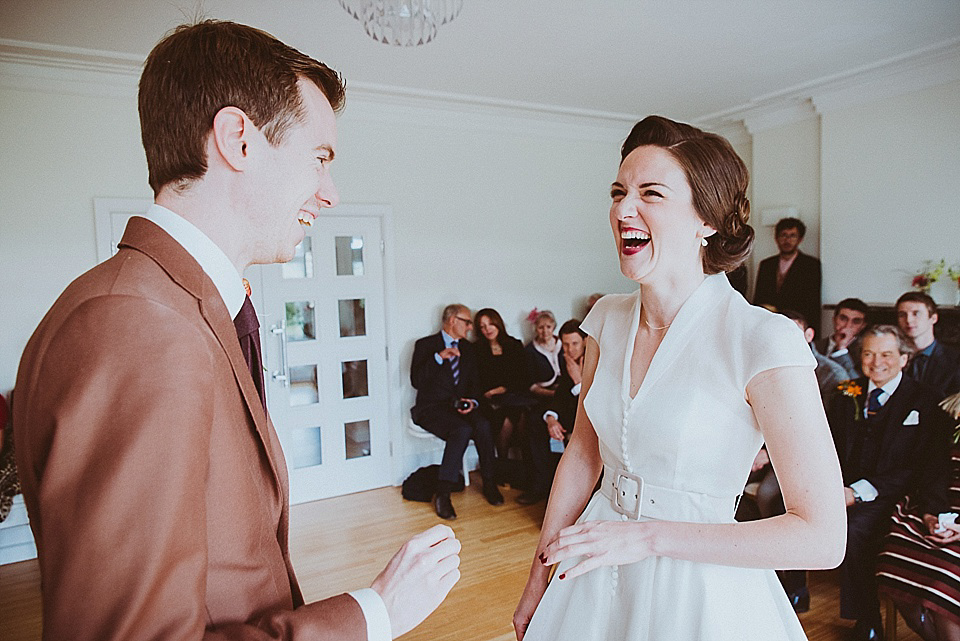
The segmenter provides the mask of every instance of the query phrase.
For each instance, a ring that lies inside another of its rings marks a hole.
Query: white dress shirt
[[[142,217],[154,223],[168,234],[194,258],[216,287],[231,317],[235,318],[242,307],[246,293],[240,273],[219,246],[194,225],[171,210],[153,203]],[[365,617],[368,641],[391,641],[392,635],[388,612],[379,594],[370,587],[347,593],[358,602]]]

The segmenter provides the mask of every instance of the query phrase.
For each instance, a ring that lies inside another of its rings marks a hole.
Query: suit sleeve
[[[924,462],[917,482],[916,502],[920,513],[936,514],[951,511],[949,490],[953,477],[953,468],[951,454],[953,425],[948,415],[937,407],[932,409],[932,422],[929,442],[923,457]]]
[[[348,594],[294,609],[283,608],[250,613],[249,619],[209,630],[206,602],[209,539],[226,534],[207,532],[207,485],[216,345],[193,321],[162,305],[134,297],[112,297],[109,305],[96,298],[71,314],[36,362],[38,371],[28,411],[30,460],[36,462],[38,512],[35,527],[42,551],[44,638],[101,641],[128,639],[278,640],[300,638],[359,641],[367,636],[361,608]],[[137,326],[131,318],[151,319]]]
[[[427,337],[417,341],[415,345],[411,368],[411,382],[414,388],[419,390],[432,385],[440,374],[442,365],[438,364],[434,356],[435,352],[431,348],[432,341]]]

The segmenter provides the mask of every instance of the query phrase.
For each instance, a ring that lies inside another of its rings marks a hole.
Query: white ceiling
[[[197,15],[234,20],[257,26],[338,69],[354,86],[478,97],[485,100],[533,103],[566,110],[641,115],[659,113],[687,121],[733,110],[774,95],[928,50],[960,44],[960,0],[552,0],[465,0],[461,16],[441,29],[435,41],[421,47],[402,49],[376,43],[332,0],[0,0],[0,38],[122,54],[128,59],[142,59],[165,31]]]

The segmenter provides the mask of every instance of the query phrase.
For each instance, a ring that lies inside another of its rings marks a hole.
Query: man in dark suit
[[[580,328],[580,322],[573,319],[564,323],[558,332],[562,347],[562,356],[559,360],[560,370],[554,394],[532,411],[527,438],[533,472],[533,480],[529,489],[517,497],[517,502],[524,505],[531,505],[547,498],[552,483],[555,467],[550,447],[550,439],[567,443],[574,426],[579,400],[586,335]]]
[[[818,335],[820,331],[821,299],[821,265],[819,260],[799,251],[799,246],[805,236],[806,228],[804,223],[796,218],[783,218],[775,226],[775,238],[779,251],[778,255],[766,258],[759,264],[753,304],[771,306],[778,310],[790,309],[801,313]]]
[[[858,378],[861,374],[860,369],[859,346],[858,338],[867,325],[868,319],[868,306],[858,298],[847,298],[842,300],[835,306],[832,319],[833,333],[815,340],[814,345],[818,353],[838,363],[846,370],[848,378]]]
[[[415,345],[411,368],[411,381],[417,392],[416,402],[411,411],[413,422],[446,441],[440,468],[438,488],[433,500],[434,509],[440,518],[451,520],[457,517],[449,494],[459,480],[462,459],[471,438],[476,445],[485,498],[492,505],[500,505],[504,502],[494,479],[495,451],[490,423],[478,409],[480,392],[476,356],[473,345],[465,339],[472,325],[470,310],[462,305],[454,304],[446,306],[442,315],[442,330],[438,333],[419,339]]]
[[[934,327],[938,320],[937,306],[933,299],[925,293],[914,291],[903,294],[897,301],[896,307],[899,328],[914,342],[917,351],[906,368],[907,375],[936,389],[942,398],[960,391],[960,351],[943,344],[935,338]]]
[[[912,487],[940,434],[948,428],[947,416],[937,405],[937,395],[929,388],[902,374],[912,349],[911,342],[893,325],[879,325],[866,330],[862,337],[862,366],[865,377],[842,383],[832,401],[828,415],[841,465],[847,500],[848,527],[846,556],[841,566],[841,618],[856,619],[854,639],[883,639],[875,574],[876,561],[894,506]]]
[[[73,281],[49,311],[26,346],[18,374],[14,428],[23,492],[37,546],[42,588],[43,638],[99,641],[137,638],[250,640],[307,638],[330,641],[386,640],[408,631],[434,610],[456,582],[459,544],[448,527],[438,526],[410,540],[369,588],[305,604],[293,570],[288,545],[288,478],[280,444],[264,404],[257,318],[239,276],[249,264],[289,261],[308,223],[340,199],[329,172],[336,145],[336,112],[343,104],[343,84],[337,73],[261,31],[235,23],[208,21],[175,29],[147,57],[139,87],[142,136],[155,205],[129,222],[116,255]]]

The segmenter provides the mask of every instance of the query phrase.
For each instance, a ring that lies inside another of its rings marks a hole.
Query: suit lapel
[[[119,244],[140,251],[151,257],[172,279],[198,300],[202,316],[226,354],[249,415],[253,421],[260,446],[266,454],[273,474],[275,487],[285,513],[287,501],[286,473],[280,474],[275,454],[282,457],[270,436],[272,427],[269,423],[240,347],[235,326],[216,287],[197,262],[184,248],[165,232],[153,223],[140,217],[132,217]]]

